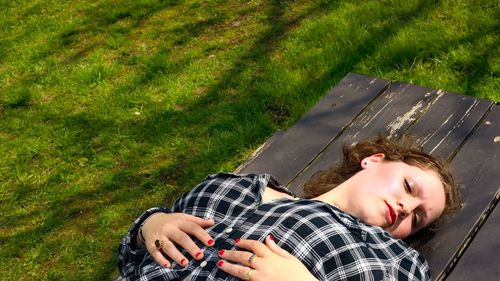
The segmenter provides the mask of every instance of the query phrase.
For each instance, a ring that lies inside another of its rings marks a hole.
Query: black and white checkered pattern
[[[119,268],[122,276],[118,280],[239,280],[218,269],[216,264],[219,259],[218,249],[236,249],[234,240],[237,238],[263,241],[267,235],[272,234],[278,245],[296,257],[320,280],[430,280],[429,265],[419,253],[378,227],[369,226],[362,223],[356,218],[328,204],[319,201],[303,199],[276,199],[262,205],[262,194],[270,179],[271,175],[240,175],[225,173],[208,176],[202,183],[178,199],[171,210],[163,207],[149,209],[138,218],[123,239],[119,248]],[[214,247],[205,247],[201,242],[196,243],[203,250],[205,257],[202,262],[191,259],[187,267],[182,267],[174,263],[171,269],[166,269],[155,263],[145,249],[132,249],[131,239],[136,234],[141,223],[154,212],[181,212],[215,220],[215,225],[206,231],[215,239]]]

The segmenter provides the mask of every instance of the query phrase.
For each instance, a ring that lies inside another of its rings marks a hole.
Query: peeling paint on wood
[[[451,130],[448,131],[445,135],[438,143],[435,147],[431,149],[429,153],[433,153],[449,136],[467,120],[473,109],[479,104],[479,100],[475,100],[472,104],[463,115],[457,123],[453,126]],[[442,125],[446,124],[451,117],[451,115],[450,115]]]
[[[425,107],[423,107],[424,103],[424,100],[421,100],[416,104],[406,113],[403,116],[399,117],[388,125],[387,128],[389,131],[389,137],[396,137],[399,135],[395,134],[400,128],[407,123],[413,122],[419,116],[421,112],[428,109],[442,97],[445,92],[441,90],[439,90],[435,93],[436,97],[431,103],[427,103]],[[424,96],[424,98],[429,98],[434,92],[427,92]]]
[[[388,125],[387,128],[389,132],[390,137],[393,137],[396,131],[400,129],[405,123],[409,123],[414,121],[416,116],[420,111],[419,111],[422,107],[424,102],[420,101],[415,105],[406,113],[402,116],[399,117]]]

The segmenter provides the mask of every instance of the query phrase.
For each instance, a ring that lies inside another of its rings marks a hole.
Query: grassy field
[[[142,210],[172,200],[208,174],[222,170],[231,171],[278,129],[289,127],[349,71],[500,101],[499,3],[491,0],[463,1],[256,1],[81,0],[12,1],[0,0],[0,212],[0,280],[108,280],[117,277],[115,249],[131,222]]]

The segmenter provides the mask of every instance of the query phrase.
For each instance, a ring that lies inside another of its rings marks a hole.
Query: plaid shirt
[[[171,210],[161,207],[149,209],[138,218],[123,239],[119,248],[119,268],[122,276],[117,280],[239,280],[218,269],[217,265],[219,249],[236,249],[234,239],[239,238],[263,241],[267,235],[272,234],[278,245],[299,259],[315,277],[321,280],[430,280],[428,263],[419,253],[405,244],[402,240],[396,239],[379,227],[365,225],[356,218],[326,203],[307,199],[275,199],[263,204],[262,199],[263,192],[273,178],[269,175],[238,175],[225,173],[209,176],[200,184],[177,200]],[[133,249],[131,241],[135,236],[141,223],[154,212],[180,212],[206,218],[213,218],[217,223],[206,231],[216,240],[214,247],[207,247],[195,240],[205,256],[201,262],[190,258],[188,267],[182,267],[173,262],[172,268],[164,268],[156,263],[144,248]]]

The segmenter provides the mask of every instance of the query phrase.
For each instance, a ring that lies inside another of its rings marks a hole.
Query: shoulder
[[[207,206],[222,200],[241,200],[241,198],[249,197],[249,200],[257,202],[271,177],[269,174],[239,174],[222,172],[222,173],[213,174],[208,176],[199,184],[176,200],[173,207],[174,211],[181,211],[185,212],[187,208],[198,206]]]
[[[394,237],[390,234],[378,227],[372,227],[371,237],[374,243],[370,244],[372,248],[378,256],[391,261],[391,265],[387,270],[387,274],[393,278],[388,280],[430,280],[430,269],[427,260],[416,250],[411,247],[402,240]]]
[[[224,172],[213,174],[206,177],[196,188],[205,188],[230,189],[234,189],[251,190],[255,192],[259,192],[263,191],[272,177],[268,174],[240,174]]]
[[[267,185],[267,183],[271,180],[272,176],[269,174],[252,174],[254,173],[241,174],[226,172],[220,172],[214,174],[208,175],[204,180],[204,182],[221,182],[219,183],[228,182],[232,182],[247,185],[263,184]]]

